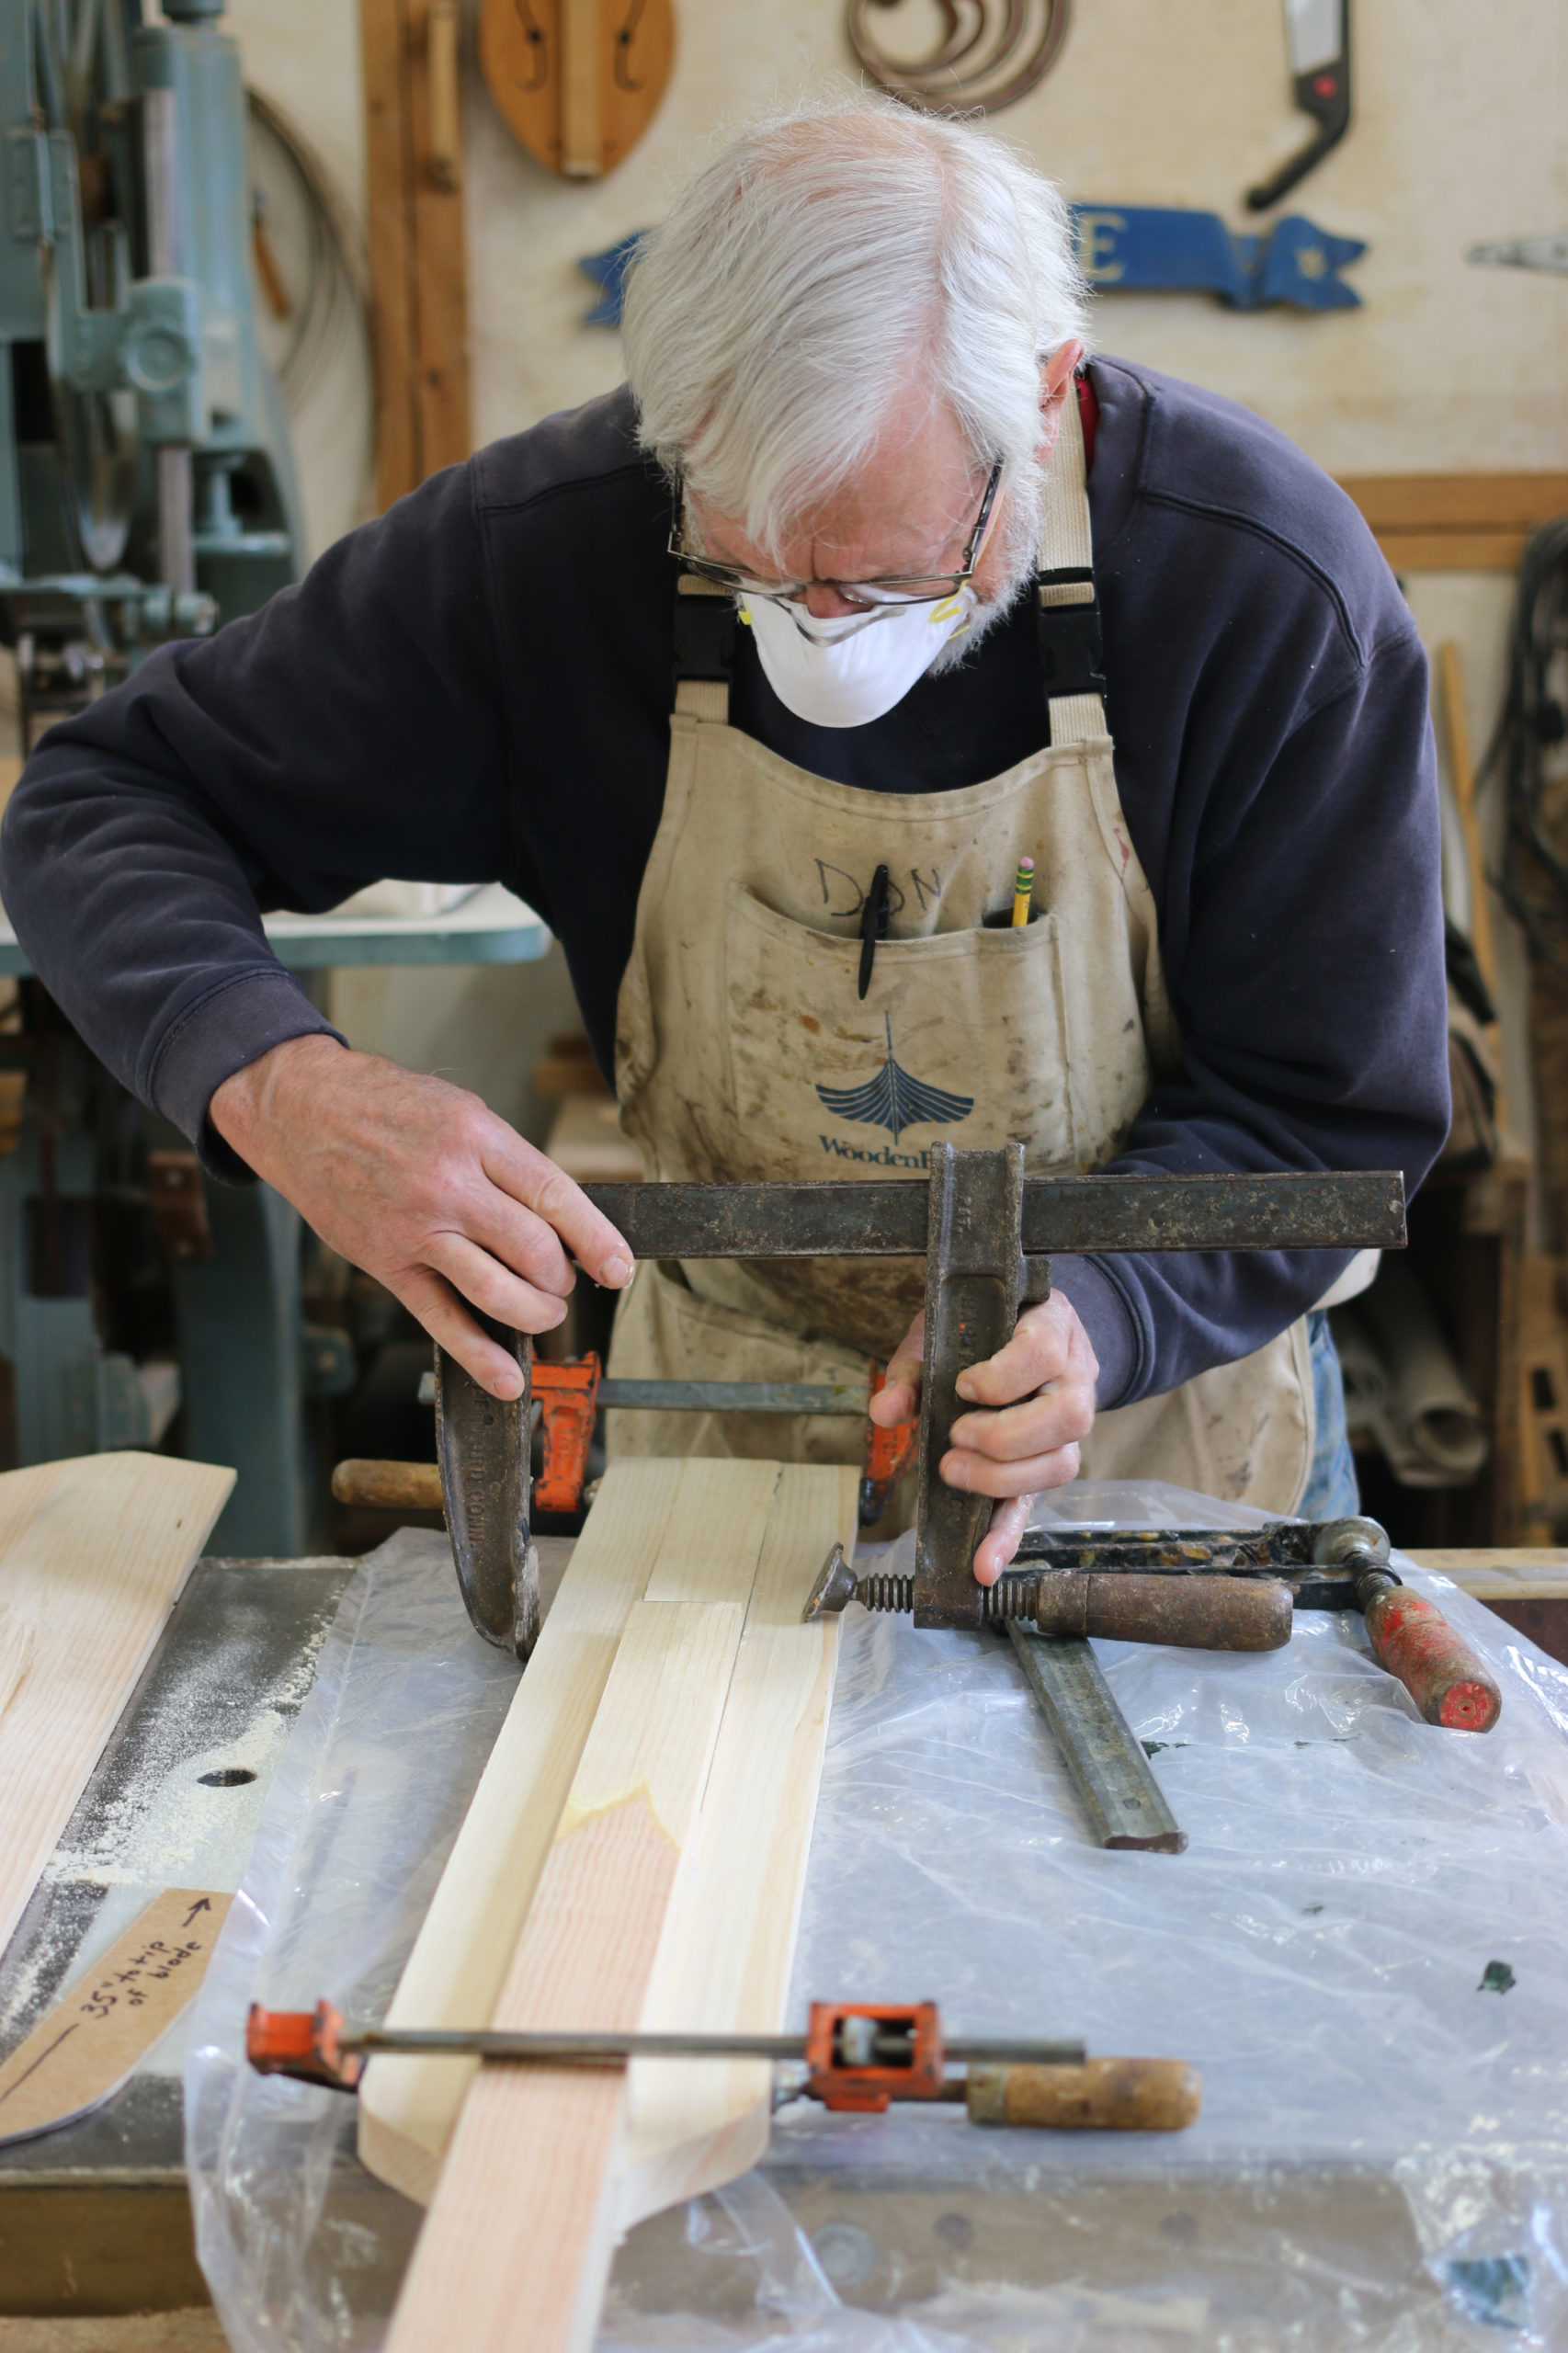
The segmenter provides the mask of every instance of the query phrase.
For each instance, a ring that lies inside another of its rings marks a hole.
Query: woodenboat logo
[[[888,1129],[895,1147],[907,1129],[922,1125],[943,1126],[963,1122],[973,1109],[974,1098],[937,1087],[910,1075],[895,1059],[891,1032],[891,1017],[886,1017],[887,1056],[875,1076],[855,1087],[838,1089],[817,1086],[816,1091],[824,1108],[843,1120]],[[825,1153],[881,1165],[928,1166],[928,1154],[861,1147],[824,1134],[820,1139]]]

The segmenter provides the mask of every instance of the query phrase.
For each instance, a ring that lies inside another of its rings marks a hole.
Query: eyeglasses
[[[979,551],[990,520],[1004,461],[997,457],[991,471],[976,521],[965,548],[961,568],[955,574],[926,575],[887,575],[858,582],[834,580],[761,580],[735,566],[694,554],[684,544],[684,499],[680,520],[670,535],[667,551],[700,579],[737,595],[784,603],[799,599],[810,587],[827,588],[848,603],[872,607],[888,599],[911,603],[937,602],[959,592],[972,577]]]

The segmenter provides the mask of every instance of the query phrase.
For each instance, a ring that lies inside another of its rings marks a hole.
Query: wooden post
[[[471,452],[463,204],[460,142],[454,139],[455,85],[454,27],[449,0],[360,0],[368,141],[368,216],[375,353],[378,498],[383,508],[443,466],[462,461]]]

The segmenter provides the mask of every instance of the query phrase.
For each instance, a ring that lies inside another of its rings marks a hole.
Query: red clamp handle
[[[1368,1598],[1364,1614],[1373,1654],[1381,1665],[1404,1686],[1426,1722],[1447,1728],[1484,1733],[1494,1726],[1501,1711],[1501,1690],[1475,1653],[1432,1603],[1403,1586],[1385,1586]]]

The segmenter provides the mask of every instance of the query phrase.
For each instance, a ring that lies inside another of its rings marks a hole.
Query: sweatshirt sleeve
[[[1181,1034],[1181,1069],[1157,1079],[1111,1169],[1139,1174],[1399,1169],[1413,1194],[1441,1149],[1449,1117],[1437,796],[1423,650],[1408,626],[1385,638],[1346,688],[1301,717],[1261,770],[1222,760],[1197,825],[1191,891],[1171,995]],[[1263,1346],[1319,1299],[1347,1263],[1347,1253],[1128,1254],[1062,1265],[1064,1291],[1083,1288],[1085,1316],[1102,1356],[1101,1406],[1157,1393]]]
[[[51,729],[28,763],[0,833],[0,897],[35,970],[69,1019],[109,1070],[193,1139],[217,1174],[246,1173],[206,1123],[207,1104],[221,1081],[290,1036],[335,1031],[267,945],[262,911],[324,912],[370,880],[522,881],[510,842],[494,627],[469,467],[450,469],[326,552],[301,583],[207,640],[168,645],[90,710]]]

